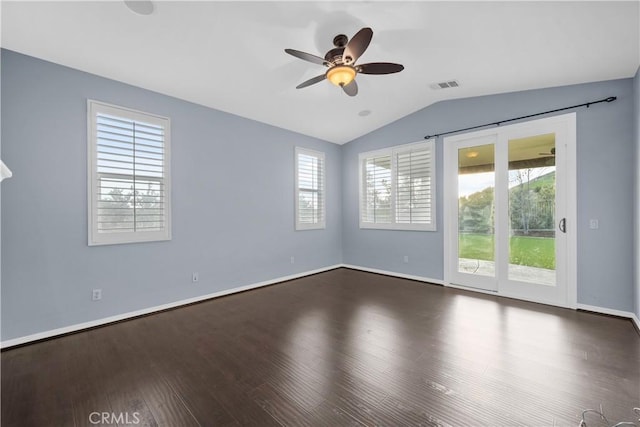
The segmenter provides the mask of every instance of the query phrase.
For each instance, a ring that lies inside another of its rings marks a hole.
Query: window
[[[360,228],[412,230],[435,230],[435,144],[433,139],[429,141],[398,146],[373,152],[361,153],[359,158],[360,170]]]
[[[170,119],[88,100],[88,187],[89,245],[97,245],[170,240],[170,175],[169,166],[170,144]]]
[[[325,205],[324,172],[325,157],[323,153],[297,147],[295,147],[295,206],[296,230],[320,229],[325,228]]]

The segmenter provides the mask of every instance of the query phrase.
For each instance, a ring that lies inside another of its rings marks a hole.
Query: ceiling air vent
[[[458,81],[456,80],[452,80],[448,81],[436,83],[431,84],[430,87],[431,89],[438,90],[442,89],[459,87],[460,85]]]

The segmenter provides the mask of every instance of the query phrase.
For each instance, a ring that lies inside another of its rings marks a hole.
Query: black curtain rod
[[[454,130],[436,134],[430,135],[425,136],[424,139],[436,138],[440,136],[451,134],[459,132],[481,128],[491,126],[499,126],[504,123],[538,116],[542,115],[586,106],[588,109],[590,105],[592,105],[605,102],[609,103],[614,101],[618,98],[614,96],[604,99],[566,107],[547,111],[529,115],[508,119],[486,124]]]

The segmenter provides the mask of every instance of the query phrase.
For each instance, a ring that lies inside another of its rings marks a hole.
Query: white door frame
[[[488,294],[515,297],[498,289],[497,292],[461,286],[452,283],[452,251],[457,240],[457,230],[453,229],[453,216],[457,217],[457,208],[454,212],[457,201],[458,190],[452,178],[453,174],[457,174],[457,150],[453,150],[453,143],[469,139],[484,138],[493,138],[497,141],[507,135],[523,132],[540,125],[564,124],[566,128],[566,145],[562,147],[565,151],[565,162],[563,166],[565,171],[566,192],[564,196],[566,203],[565,211],[566,225],[566,286],[566,295],[565,302],[556,305],[573,309],[577,309],[577,179],[576,146],[576,112],[535,120],[447,137],[443,138],[444,154],[444,166],[443,170],[444,182],[443,210],[444,214],[444,285]],[[550,302],[532,298],[518,296],[519,299],[548,304]]]

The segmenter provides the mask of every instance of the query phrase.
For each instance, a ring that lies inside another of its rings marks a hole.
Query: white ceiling
[[[639,2],[618,2],[179,2],[155,1],[155,12],[148,16],[134,14],[122,1],[98,2],[2,2],[2,47],[322,139],[340,144],[347,142],[440,100],[612,79],[633,77],[639,65]],[[323,67],[284,54],[287,47],[323,56],[332,46],[332,38],[341,32],[350,36],[366,25],[374,30],[373,42],[358,62],[396,62],[405,65],[405,71],[391,75],[358,75],[359,94],[352,99],[326,81],[297,91],[294,86],[325,71]],[[458,79],[462,87],[436,91],[429,88],[430,83]],[[360,117],[361,110],[371,110],[371,115]]]

